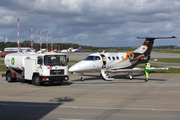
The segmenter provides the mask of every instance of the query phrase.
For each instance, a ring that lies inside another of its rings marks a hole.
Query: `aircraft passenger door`
[[[102,68],[107,68],[107,59],[105,55],[103,54],[101,54],[102,60],[103,63]]]

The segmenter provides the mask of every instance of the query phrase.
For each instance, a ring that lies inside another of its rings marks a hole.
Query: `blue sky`
[[[163,45],[179,45],[180,43],[180,0],[112,0],[0,0],[0,42],[5,42],[6,37],[8,37],[10,42],[17,42],[17,21],[19,16],[20,22],[20,42],[23,42],[25,40],[31,40],[31,25],[33,25],[33,36],[34,42],[38,43],[40,39],[40,27],[42,30],[42,40],[45,44],[46,40],[46,31],[48,31],[48,37],[50,42],[51,33],[53,33],[53,42],[55,42],[55,38],[56,36],[59,43],[74,43],[82,45],[92,46],[111,47],[115,47],[138,46],[142,44],[144,40],[135,38],[140,37],[154,37],[163,37],[176,36],[178,39],[160,40],[156,40],[154,46]]]

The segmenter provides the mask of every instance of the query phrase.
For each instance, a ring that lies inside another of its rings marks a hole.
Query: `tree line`
[[[81,46],[79,44],[67,43],[54,43],[53,45],[53,49],[57,48],[57,50],[67,49],[72,47],[73,48],[77,48]],[[9,42],[3,43],[5,42],[0,42],[0,50],[3,51],[4,51],[4,48],[11,47],[17,47],[17,42]],[[19,43],[19,46],[22,47],[30,47],[31,43],[31,42],[32,41],[26,40],[21,43]],[[40,50],[40,43],[33,43],[33,49],[37,50],[36,51]],[[98,49],[102,47],[83,46],[83,49]],[[42,43],[42,49],[46,49],[46,43]],[[51,50],[51,43],[48,43],[48,50]]]
[[[77,48],[81,45],[77,44],[69,43],[54,43],[53,45],[53,49],[57,48],[57,50],[67,49],[71,47],[73,48]],[[83,49],[95,50],[102,49],[119,49],[117,50],[128,49],[128,48],[133,49],[130,47],[120,47],[122,48],[116,47],[99,47],[87,46],[83,46]],[[11,42],[3,43],[5,42],[0,42],[0,50],[3,51],[4,51],[4,48],[11,47],[17,47],[17,42]],[[154,46],[153,49],[173,49],[178,47],[176,46],[171,45],[169,46]],[[20,42],[20,47],[30,47],[31,43],[31,41],[27,40],[23,41],[21,44]],[[40,44],[38,43],[33,43],[33,49],[37,50],[36,51],[40,50]],[[42,49],[46,49],[46,43],[42,43]],[[48,43],[48,50],[51,50],[51,43]]]

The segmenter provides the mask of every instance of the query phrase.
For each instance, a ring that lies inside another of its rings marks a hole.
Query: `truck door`
[[[32,76],[33,72],[35,69],[35,59],[25,59],[25,67],[24,67],[25,69],[24,73],[25,72],[24,78],[25,76],[25,79],[30,80],[32,80]]]

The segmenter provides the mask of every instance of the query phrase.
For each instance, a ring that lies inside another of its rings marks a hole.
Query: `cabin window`
[[[118,55],[117,57],[116,57],[118,61],[119,59]]]
[[[93,60],[94,58],[94,56],[88,56],[83,60]]]
[[[115,57],[112,57],[113,60],[115,60]]]
[[[110,59],[112,58],[108,57],[109,60],[112,60]]]
[[[98,56],[88,56],[83,60],[100,60],[100,57]]]
[[[99,56],[95,56],[95,60],[100,60],[100,57]]]

